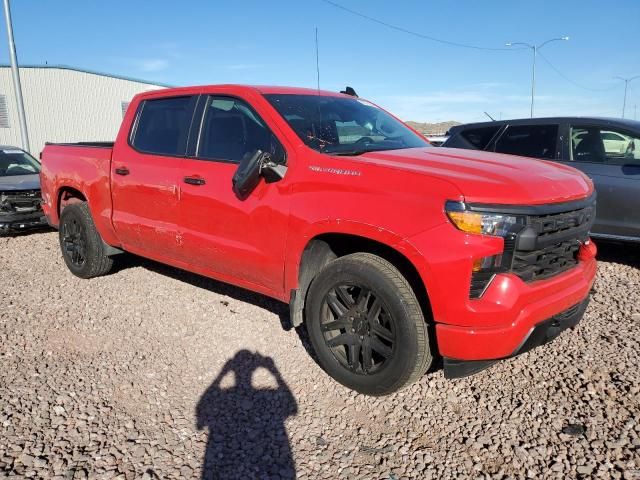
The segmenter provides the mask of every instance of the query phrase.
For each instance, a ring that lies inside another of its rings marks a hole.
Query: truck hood
[[[353,158],[355,160],[430,176],[448,181],[458,188],[467,202],[474,203],[529,205],[564,202],[583,198],[593,193],[593,184],[586,175],[573,168],[556,163],[517,156],[478,151],[436,147],[369,152]]]
[[[40,188],[40,179],[39,174],[31,174],[27,175],[5,176],[0,176],[0,191],[36,190]]]

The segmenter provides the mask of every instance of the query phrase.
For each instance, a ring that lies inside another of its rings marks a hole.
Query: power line
[[[616,85],[608,88],[593,88],[587,87],[576,82],[567,76],[563,73],[556,67],[542,54],[538,51],[538,56],[552,69],[562,78],[573,85],[584,90],[595,92],[601,92],[610,91],[616,88]]]
[[[344,6],[331,0],[320,0],[323,2],[336,8],[372,22],[403,33],[416,37],[446,45],[462,48],[485,51],[504,51],[525,49],[528,47],[512,48],[486,47],[445,40],[410,30],[406,28],[393,24],[384,21]],[[584,86],[568,77],[550,62],[548,59],[538,52],[538,54],[547,65],[566,81],[581,89],[594,92],[601,92],[610,91],[616,88],[615,86],[607,88],[592,88]]]
[[[423,39],[451,46],[470,49],[488,51],[499,51],[520,50],[516,49],[493,47],[486,47],[462,43],[441,39],[407,29],[384,21],[354,10],[339,4],[331,0],[322,0],[323,2],[341,10],[394,30]]]

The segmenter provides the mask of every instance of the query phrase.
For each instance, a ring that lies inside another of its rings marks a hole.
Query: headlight
[[[463,202],[447,201],[445,205],[445,210],[452,223],[459,229],[468,233],[505,237],[514,226],[522,223],[521,217],[496,213],[491,213],[477,212],[468,210]]]

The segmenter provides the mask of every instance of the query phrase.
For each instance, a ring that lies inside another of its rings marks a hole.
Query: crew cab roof
[[[205,92],[209,90],[224,90],[237,93],[248,92],[256,92],[260,94],[286,94],[309,95],[315,95],[337,97],[353,98],[352,96],[336,92],[315,89],[294,87],[279,86],[230,84],[213,84],[209,85],[169,88],[149,91],[140,94],[140,97],[163,97],[184,94],[191,94],[195,92]]]

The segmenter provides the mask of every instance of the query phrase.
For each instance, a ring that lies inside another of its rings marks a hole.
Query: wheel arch
[[[121,245],[112,227],[110,218],[111,210],[106,211],[98,209],[101,200],[94,196],[93,201],[78,187],[71,185],[64,185],[59,187],[55,198],[56,200],[53,211],[57,217],[53,223],[55,225],[59,225],[62,212],[66,206],[77,203],[86,202],[93,220],[107,250],[112,254],[121,253],[119,249]]]
[[[415,265],[404,253],[384,242],[365,236],[345,233],[331,232],[319,233],[308,241],[302,252],[297,273],[297,288],[291,289],[290,310],[292,326],[297,326],[304,322],[304,308],[310,284],[318,271],[333,259],[354,253],[361,252],[374,254],[388,261],[396,267],[409,283],[419,302],[426,321],[431,324],[433,316],[426,286]]]
[[[59,188],[58,193],[56,197],[56,214],[59,221],[62,211],[66,206],[72,204],[72,203],[87,202],[87,198],[79,189],[69,186],[63,186]]]

